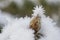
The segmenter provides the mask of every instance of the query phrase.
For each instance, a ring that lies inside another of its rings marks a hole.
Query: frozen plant
[[[0,35],[0,40],[56,40],[60,40],[59,36],[60,38],[60,33],[58,27],[57,27],[55,22],[53,22],[53,21],[50,17],[46,17],[44,13],[45,13],[44,7],[43,9],[42,6],[38,6],[34,7],[34,8],[33,12],[32,17],[27,17],[27,16],[23,18],[24,17],[18,18],[19,17],[15,18],[12,18],[15,20],[12,20],[6,25],[5,26],[2,30],[2,33]],[[40,39],[36,38],[36,36],[40,36],[40,38],[38,38]],[[43,35],[38,35],[38,33],[41,33]],[[10,17],[9,21],[11,19]],[[2,14],[2,16],[3,16],[3,15]],[[30,26],[30,24],[31,24],[31,25]]]
[[[56,25],[56,24],[49,16],[45,16],[44,12],[45,14],[44,8],[41,7],[43,6],[37,6],[36,5],[35,10],[32,11],[34,11],[33,16],[36,16],[37,13],[40,17],[41,28],[39,32],[40,33],[44,36],[40,36],[42,37],[38,40],[60,40],[60,30]]]

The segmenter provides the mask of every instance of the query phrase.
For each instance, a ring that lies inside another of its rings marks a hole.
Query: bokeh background
[[[34,8],[36,5],[42,5],[45,10],[45,14],[46,14],[46,16],[48,16],[51,17],[56,22],[58,27],[60,27],[60,0],[0,0],[0,10],[4,11],[4,12],[7,12],[13,15],[13,16],[17,16],[17,17],[23,17],[27,15],[27,16],[31,16],[31,15],[33,12],[32,12],[32,9],[34,9]],[[1,29],[1,27],[0,28]],[[0,25],[1,26],[1,25]]]

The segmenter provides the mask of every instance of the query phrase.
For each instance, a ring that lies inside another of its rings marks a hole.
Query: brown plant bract
[[[30,28],[32,28],[35,32],[36,34],[38,32],[41,27],[40,26],[40,17],[38,15],[32,19],[30,23]]]
[[[41,37],[38,35],[41,34],[37,32],[40,30],[41,26],[40,21],[40,17],[38,15],[36,16],[31,20],[30,24],[30,28],[32,28],[35,32],[34,31],[35,36],[35,40],[36,40]]]

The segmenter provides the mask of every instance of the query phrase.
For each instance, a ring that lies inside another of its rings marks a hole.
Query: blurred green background
[[[25,15],[31,16],[33,7],[37,6],[33,4],[34,3],[26,0],[25,0],[24,7],[20,8],[18,7],[16,3],[12,2],[9,4],[10,5],[4,8],[1,8],[3,11],[8,12],[16,16],[20,16],[18,17],[22,16],[26,16]],[[60,7],[58,6],[60,5],[53,5],[55,4],[49,5],[46,0],[36,0],[40,3],[37,5],[40,5],[41,4],[44,8],[46,11],[46,13],[45,14],[51,17],[52,13],[55,13],[60,14],[58,12]],[[2,1],[3,0],[1,0],[1,1]]]

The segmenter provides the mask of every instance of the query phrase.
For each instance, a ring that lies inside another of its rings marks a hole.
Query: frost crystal
[[[32,16],[36,16],[39,15],[40,16],[44,14],[45,12],[44,8],[41,7],[43,6],[38,6],[34,7],[34,8]]]

